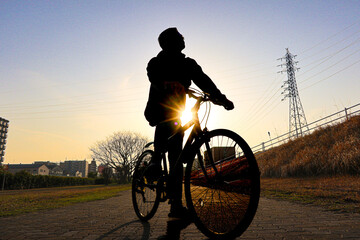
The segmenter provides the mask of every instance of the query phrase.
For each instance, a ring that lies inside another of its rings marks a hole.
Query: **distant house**
[[[9,164],[8,170],[9,172],[14,174],[21,171],[26,171],[33,175],[49,175],[49,168],[44,164]]]
[[[49,166],[48,167],[50,172],[49,175],[54,176],[63,176],[63,170],[60,166],[56,165],[51,165]]]
[[[103,172],[103,171],[107,166],[102,164],[101,163],[98,167],[98,172],[101,176]]]
[[[47,161],[35,161],[34,164],[45,164],[49,169],[49,175],[54,176],[63,176],[63,172],[64,172],[62,168],[57,164],[53,162]]]

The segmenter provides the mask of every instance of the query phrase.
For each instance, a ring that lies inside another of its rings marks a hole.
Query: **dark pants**
[[[178,129],[181,125],[180,119],[177,121],[172,121],[161,123],[156,126],[155,133],[154,143],[155,151],[155,161],[160,161],[161,157],[161,152],[167,149],[168,153],[168,158],[170,165],[170,177],[167,188],[167,192],[172,202],[176,204],[181,203],[182,195],[183,166],[182,163],[175,164],[182,150],[183,133],[178,133],[168,141],[168,138],[174,134]]]

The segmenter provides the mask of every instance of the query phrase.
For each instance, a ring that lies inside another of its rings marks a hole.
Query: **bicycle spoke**
[[[132,196],[134,208],[137,215],[141,220],[147,220],[151,218],[155,213],[157,209],[159,202],[159,197],[157,193],[157,187],[156,182],[149,183],[144,175],[145,171],[151,160],[153,155],[153,151],[147,149],[140,157],[135,167],[133,176],[132,189]]]
[[[203,195],[206,194],[207,190],[208,191],[210,190],[208,188],[204,188],[204,190],[197,195],[193,195],[193,199],[199,199],[200,194],[201,196],[205,196]],[[200,189],[200,187],[197,188],[192,190],[192,193],[196,192],[197,189]]]
[[[209,135],[200,145],[198,155],[187,168],[187,178],[185,186],[187,190],[187,201],[190,197],[192,204],[192,208],[196,217],[195,224],[208,236],[212,237],[220,235],[226,238],[232,236],[237,236],[243,232],[250,223],[256,211],[257,203],[259,196],[259,187],[258,183],[254,182],[252,175],[258,176],[258,170],[250,166],[257,166],[251,151],[249,156],[244,149],[241,141],[237,135],[226,130],[216,130],[209,133]],[[255,200],[255,204],[250,203]]]

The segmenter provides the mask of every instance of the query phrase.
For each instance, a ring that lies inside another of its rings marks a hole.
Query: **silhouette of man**
[[[202,90],[218,100],[228,110],[234,109],[234,105],[221,93],[213,82],[202,70],[195,60],[185,56],[182,51],[185,47],[185,43],[183,37],[176,28],[168,28],[160,34],[158,40],[162,51],[155,57],[150,60],[147,67],[147,75],[151,83],[148,101],[145,111],[145,116],[151,126],[156,126],[154,141],[154,147],[155,155],[149,167],[149,171],[153,174],[159,174],[161,170],[161,152],[164,148],[168,150],[168,156],[170,164],[170,172],[173,177],[167,190],[170,198],[171,207],[169,217],[178,217],[182,218],[187,213],[186,209],[182,205],[182,190],[183,168],[182,164],[177,164],[175,170],[175,163],[182,149],[183,134],[178,134],[168,143],[168,138],[174,134],[181,124],[180,120],[181,112],[185,109],[186,95],[186,91],[189,87],[192,81]]]

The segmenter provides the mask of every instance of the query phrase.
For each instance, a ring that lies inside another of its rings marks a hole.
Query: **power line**
[[[310,77],[304,80],[300,81],[300,83],[301,83],[305,82],[314,77],[326,71],[340,63],[344,61],[342,60],[344,60],[350,57],[360,51],[360,49],[357,50],[346,56],[340,60],[326,68],[317,73]]]
[[[357,39],[348,45],[341,49],[327,56],[313,62],[303,67],[304,68],[310,65],[312,65],[317,62],[320,61],[322,61],[316,65],[312,68],[304,72],[297,76],[303,75],[308,72],[316,68],[316,67],[329,60],[336,55],[341,52],[358,42],[360,41],[360,38]]]
[[[334,73],[329,76],[318,81],[308,86],[301,89],[301,91],[311,87],[319,83],[328,79],[341,72],[347,69],[360,62],[360,59],[355,62],[340,70]]]
[[[350,28],[355,25],[359,23],[360,21],[358,21],[346,27],[332,35],[321,41],[311,47],[307,49],[306,49],[302,52],[300,53],[302,54],[310,50],[311,50],[316,47],[331,39],[336,36]]]
[[[250,108],[251,113],[246,116],[248,116],[247,121],[249,121],[255,118],[256,118],[257,113],[263,111],[263,108],[266,108],[266,104],[272,99],[274,98],[276,94],[280,91],[281,88],[278,88],[276,85],[270,92],[269,90],[277,81],[277,80],[276,76],[274,80],[262,94],[261,96]],[[275,89],[277,89],[270,98],[268,98],[269,96]],[[265,103],[261,104],[258,103],[262,101],[266,101]],[[279,81],[282,81],[283,77],[282,79]]]
[[[273,106],[273,104],[269,105],[274,107],[271,108],[271,109],[266,112],[264,111],[260,112],[262,113],[258,118],[251,122],[251,125],[247,127],[244,131],[245,132],[246,132],[252,128],[257,125],[258,122],[275,110],[275,108],[279,106],[280,103],[281,105],[281,101],[279,101],[280,100],[280,96],[274,100],[278,100],[278,101],[273,101],[273,103],[276,103],[277,102],[277,104]]]

